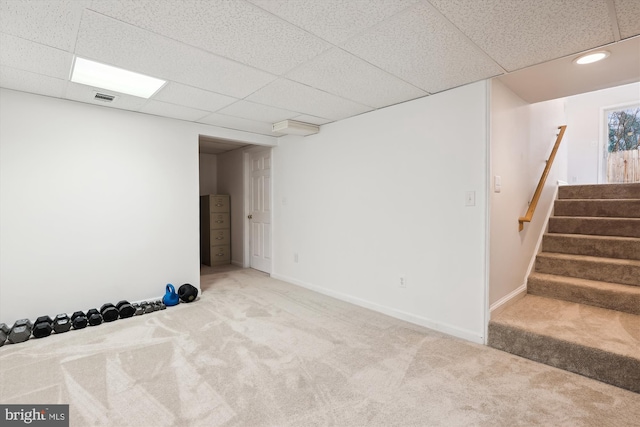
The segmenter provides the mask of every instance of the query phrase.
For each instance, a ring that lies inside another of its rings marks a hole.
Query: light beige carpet
[[[71,426],[465,426],[636,426],[640,425],[640,395],[480,345],[469,343],[272,279],[255,270],[229,270],[221,272],[203,271],[203,295],[198,302],[86,329],[0,348],[0,403],[70,403]]]

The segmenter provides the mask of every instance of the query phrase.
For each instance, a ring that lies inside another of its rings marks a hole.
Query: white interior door
[[[250,224],[250,264],[252,268],[268,273],[271,273],[271,194],[271,149],[266,150],[251,152],[250,157],[250,203],[248,216]]]

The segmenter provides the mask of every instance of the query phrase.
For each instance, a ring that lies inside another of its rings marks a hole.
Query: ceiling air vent
[[[319,131],[319,126],[312,124],[298,121],[290,120],[286,120],[272,124],[272,132],[279,132],[285,134],[289,134],[300,135],[305,136],[318,133]]]
[[[98,92],[94,92],[94,99],[99,101],[106,102],[110,102],[114,101],[117,97],[113,95],[106,94]]]

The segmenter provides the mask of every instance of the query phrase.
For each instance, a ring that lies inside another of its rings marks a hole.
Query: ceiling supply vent
[[[287,134],[300,135],[305,136],[315,134],[319,132],[319,126],[312,124],[298,121],[290,120],[285,120],[280,122],[274,123],[272,126],[272,131]]]
[[[94,92],[94,99],[99,101],[106,102],[112,102],[117,99],[117,96],[98,92]]]

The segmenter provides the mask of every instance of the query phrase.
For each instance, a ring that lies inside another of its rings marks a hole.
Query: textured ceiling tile
[[[160,116],[173,118],[190,121],[195,121],[207,115],[207,111],[200,110],[178,105],[152,100],[148,100],[144,107],[140,109],[141,112]]]
[[[212,112],[216,111],[237,101],[237,98],[231,97],[200,89],[174,82],[169,82],[152,98],[155,100],[162,101],[207,111]]]
[[[275,132],[272,132],[272,124],[253,120],[249,120],[242,118],[229,116],[217,113],[213,113],[197,121],[203,123],[221,127],[234,129],[271,136],[282,136],[283,134]]]
[[[238,98],[244,97],[275,79],[273,75],[186,45],[87,10],[84,15],[80,26],[76,48],[76,54],[94,60],[152,76],[181,83]]]
[[[65,88],[67,82],[64,80],[16,69],[10,67],[0,66],[0,87],[26,92],[48,96],[62,98],[64,94]]]
[[[283,73],[329,48],[330,44],[295,26],[290,24],[255,6],[244,1],[212,0],[207,1],[195,0],[186,0],[179,3],[179,7],[173,2],[152,0],[124,1],[108,1],[98,0],[93,4],[92,8],[106,15],[182,42],[197,47],[278,75]]]
[[[0,32],[0,65],[7,66],[32,72],[62,79],[66,79],[69,77],[73,55],[65,51],[6,34]]]
[[[253,120],[270,123],[276,122],[291,118],[299,114],[299,113],[246,101],[240,101],[217,112],[222,114]]]
[[[0,31],[49,46],[69,51],[74,47],[78,23],[83,10],[91,2],[82,0],[40,0],[36,1],[18,0],[1,0],[0,5]]]
[[[334,44],[338,44],[410,6],[421,0],[386,0],[364,1],[326,0],[307,1],[297,0],[248,0],[256,5]]]
[[[357,102],[372,107],[379,108],[428,95],[427,93],[338,48],[334,48],[324,53],[287,74],[287,78]]]
[[[621,38],[628,38],[640,34],[640,0],[614,0],[614,2]]]
[[[118,94],[95,87],[69,82],[66,89],[65,96],[66,99],[107,107],[134,111],[138,111],[147,103],[147,99],[124,94]],[[118,96],[113,102],[106,102],[95,99],[95,92],[107,93]]]
[[[436,11],[426,3],[421,3],[347,42],[343,47],[348,51],[428,92],[433,93],[501,74],[502,70],[489,58],[480,52],[461,34],[456,30]]]
[[[308,115],[301,115],[291,118],[294,120],[298,121],[317,125],[321,125],[326,124],[332,122],[332,120],[322,118]]]
[[[467,1],[463,0],[430,0],[448,19],[505,69],[511,71],[615,41],[608,15],[607,0],[511,0],[507,1],[501,0]]]
[[[262,89],[247,97],[248,100],[310,115],[329,118],[335,120],[341,119],[359,114],[372,110],[371,108],[301,84],[286,79],[280,78]]]

